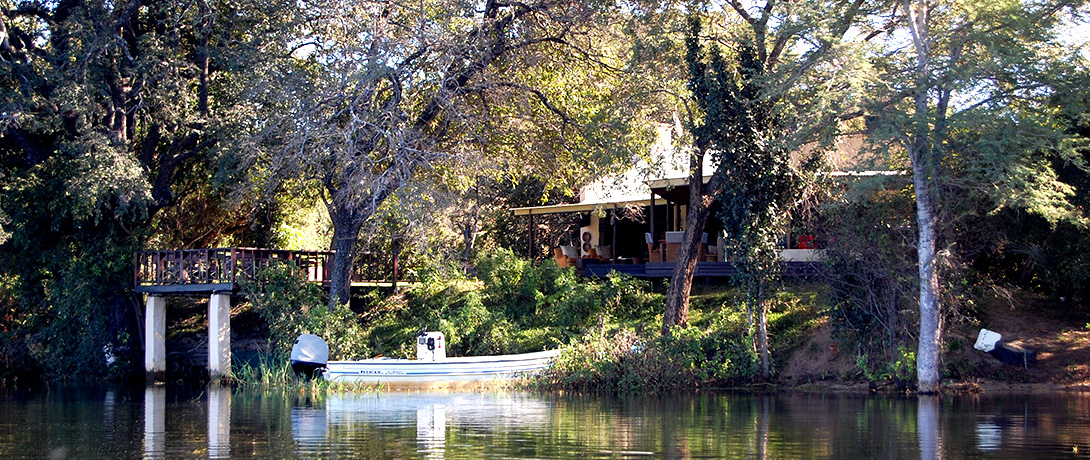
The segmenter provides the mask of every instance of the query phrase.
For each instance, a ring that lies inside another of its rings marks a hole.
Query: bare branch
[[[467,88],[467,91],[485,91],[490,88],[495,87],[503,87],[516,89],[520,91],[526,92],[534,95],[545,108],[559,117],[564,124],[579,126],[578,122],[571,118],[562,110],[550,102],[548,96],[540,90],[529,86],[511,82],[492,82],[482,86]]]

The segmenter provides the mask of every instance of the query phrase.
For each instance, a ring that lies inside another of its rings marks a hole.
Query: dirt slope
[[[960,321],[946,331],[944,361],[946,367],[944,386],[951,391],[988,391],[1048,389],[1067,389],[1090,390],[1090,315],[1087,308],[1028,295],[1018,295],[1011,298],[992,297],[981,300],[973,319]],[[789,386],[852,390],[873,388],[859,372],[854,351],[842,349],[846,346],[838,343],[831,337],[832,327],[826,324],[816,330],[809,340],[786,357],[779,376],[780,380]],[[990,355],[973,349],[981,327],[1003,334],[1003,340],[1034,347],[1039,351],[1037,363],[1026,368],[1002,363]]]

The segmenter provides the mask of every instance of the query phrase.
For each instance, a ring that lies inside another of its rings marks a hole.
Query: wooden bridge
[[[256,276],[260,270],[281,263],[291,262],[310,282],[329,284],[332,267],[333,251],[295,251],[253,248],[208,248],[202,249],[158,250],[137,252],[134,259],[134,292],[149,294],[172,294],[228,292],[237,292],[240,281]],[[358,255],[352,276],[352,284],[359,286],[400,281],[399,258],[396,254],[390,255],[366,252]]]
[[[208,374],[213,380],[230,374],[231,359],[230,348],[230,317],[231,295],[239,290],[239,282],[258,275],[262,269],[281,263],[290,263],[311,282],[329,284],[334,251],[294,251],[252,248],[215,248],[147,251],[137,252],[134,257],[134,292],[147,294],[145,314],[145,366],[148,383],[165,379],[166,359],[166,295],[209,295],[208,322]],[[397,255],[363,253],[358,255],[353,269],[352,282],[354,286],[384,283],[395,286],[399,280],[399,259]]]

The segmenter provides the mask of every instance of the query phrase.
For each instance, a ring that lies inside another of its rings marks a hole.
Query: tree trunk
[[[770,369],[770,359],[768,345],[767,323],[768,313],[768,307],[766,299],[764,283],[760,282],[758,289],[757,302],[756,308],[758,309],[757,334],[757,347],[759,354],[760,361],[759,376],[762,381],[767,381],[771,378]]]
[[[902,0],[903,5],[916,53],[914,112],[912,139],[906,143],[913,170],[913,183],[916,195],[918,234],[917,251],[920,288],[919,302],[920,316],[920,329],[917,362],[918,392],[925,394],[937,393],[941,378],[940,370],[942,330],[939,280],[936,268],[936,215],[932,193],[938,176],[938,159],[934,158],[934,149],[940,139],[932,139],[931,122],[928,94],[931,87],[929,17],[928,4],[923,2],[917,4],[911,0]]]
[[[351,280],[360,230],[365,220],[348,211],[340,210],[335,210],[331,208],[331,214],[334,225],[334,233],[331,250],[335,251],[330,281],[329,310],[333,311],[337,306],[347,304],[350,299]]]
[[[677,326],[686,326],[688,320],[689,300],[693,277],[698,260],[700,238],[708,216],[710,212],[711,197],[703,193],[704,187],[701,173],[694,178],[690,176],[690,202],[685,231],[678,256],[668,290],[663,325],[663,334],[669,334],[670,328]]]
[[[917,368],[918,388],[921,393],[928,394],[937,392],[941,377],[940,372],[942,327],[938,272],[935,267],[936,257],[936,220],[926,180],[918,171],[922,168],[914,164],[914,184],[916,191],[918,230],[918,240],[917,249],[920,286],[919,300],[920,316],[920,332],[917,356]]]
[[[465,247],[461,255],[461,260],[463,267],[469,267],[475,248],[475,241],[477,234],[480,210],[480,203],[478,199],[475,203],[463,222],[462,227],[462,236]]]

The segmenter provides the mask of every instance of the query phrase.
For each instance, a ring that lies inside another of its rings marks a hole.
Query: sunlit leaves
[[[73,199],[69,204],[74,217],[78,219],[90,217],[101,219],[102,209],[114,209],[117,215],[132,214],[137,218],[142,218],[151,198],[150,189],[144,169],[132,156],[111,146],[107,140],[92,135],[88,135],[62,147],[72,158],[72,163],[68,170],[64,193]]]

